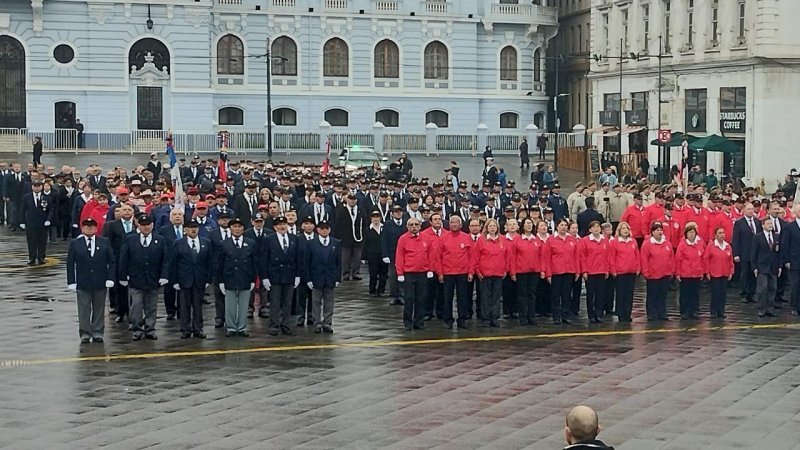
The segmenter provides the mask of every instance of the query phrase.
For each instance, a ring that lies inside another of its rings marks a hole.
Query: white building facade
[[[659,149],[648,143],[657,138],[658,127],[702,137],[716,133],[736,142],[741,150],[735,153],[697,152],[691,156],[702,167],[726,174],[731,172],[757,182],[763,177],[769,186],[787,173],[790,167],[800,166],[800,152],[796,151],[791,133],[800,109],[800,28],[795,25],[800,19],[800,3],[776,0],[593,0],[591,38],[593,59],[589,76],[593,86],[594,143],[604,151],[645,152],[652,165],[658,161]],[[681,149],[672,148],[669,164],[677,164]],[[659,89],[659,59],[661,63],[661,84]]]
[[[548,103],[543,86],[545,66],[533,56],[542,53],[557,29],[557,10],[546,1],[470,0],[3,0],[0,4],[0,128],[49,133],[73,127],[76,118],[84,124],[88,147],[105,145],[97,141],[142,130],[214,133],[218,130],[263,132],[266,124],[267,54],[271,52],[271,101],[276,132],[315,132],[324,120],[336,131],[367,134],[380,121],[387,132],[424,134],[428,123],[436,124],[441,133],[474,134],[478,125],[484,123],[489,134],[523,134],[527,125],[536,122],[543,127]]]

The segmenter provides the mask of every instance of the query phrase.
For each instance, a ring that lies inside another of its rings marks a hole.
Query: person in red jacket
[[[689,198],[690,206],[685,215],[686,223],[693,222],[697,225],[697,233],[700,238],[705,241],[709,240],[711,233],[709,230],[711,227],[708,209],[703,207],[703,198],[698,194],[690,194]]]
[[[571,291],[573,282],[579,279],[579,269],[577,259],[577,247],[576,240],[568,234],[569,222],[563,218],[556,224],[556,233],[548,239],[544,249],[543,259],[545,264],[545,269],[548,281],[551,285],[551,315],[555,325],[572,324],[568,317]]]
[[[594,221],[589,224],[590,234],[579,240],[578,255],[579,269],[586,284],[586,308],[590,323],[602,323],[605,305],[604,301],[605,295],[604,291],[605,281],[609,276],[610,271],[609,264],[610,248],[609,243],[601,233],[602,229],[599,221]]]
[[[670,203],[666,203],[664,207],[664,215],[657,220],[662,223],[662,227],[664,231],[664,235],[671,245],[674,251],[676,250],[680,242],[683,237],[682,233],[683,225],[680,219],[675,216],[674,211],[674,205]]]
[[[674,272],[674,253],[671,245],[664,235],[663,226],[660,222],[656,222],[650,227],[651,235],[643,244],[640,251],[641,271],[647,283],[646,304],[647,317],[648,321],[663,320],[668,320],[666,308],[666,299]]]
[[[398,282],[403,283],[405,299],[403,318],[404,325],[406,330],[416,329],[420,330],[424,329],[424,307],[426,300],[426,286],[429,278],[434,278],[435,263],[429,259],[433,253],[432,246],[429,240],[420,235],[421,224],[419,220],[413,217],[408,220],[406,225],[408,231],[399,238],[397,246],[395,263]]]
[[[610,271],[614,278],[616,294],[616,312],[620,322],[632,322],[631,318],[635,280],[640,272],[640,257],[638,245],[631,235],[630,226],[625,222],[620,222],[616,231],[616,237],[610,244]]]
[[[499,233],[499,225],[495,219],[489,219],[484,226],[482,239],[478,240],[475,247],[473,259],[475,268],[474,273],[480,280],[482,305],[481,306],[483,327],[499,327],[500,305],[500,298],[502,290],[502,281],[508,272],[511,242]]]
[[[516,281],[520,326],[535,325],[535,297],[539,280],[546,276],[542,259],[542,254],[545,243],[534,234],[534,223],[529,217],[522,221],[522,234],[514,241],[512,263],[510,273],[511,279]]]
[[[428,280],[428,285],[426,291],[426,302],[424,305],[424,311],[423,320],[426,321],[436,318],[444,320],[443,301],[443,286],[435,276],[434,278]],[[440,244],[441,236],[448,231],[443,228],[443,218],[441,212],[435,210],[428,216],[427,221],[428,227],[423,229],[419,234],[428,240],[432,245],[432,261],[439,261]],[[439,274],[437,266],[434,269],[435,274]]]
[[[655,194],[655,203],[644,208],[644,229],[647,230],[653,222],[657,221],[664,215],[665,205],[665,198],[663,194],[659,192]]]
[[[641,248],[646,232],[644,209],[642,205],[643,201],[641,194],[636,193],[633,197],[634,201],[634,204],[628,207],[623,213],[620,220],[622,222],[627,222],[630,226],[633,238],[636,240],[640,248]]]
[[[458,318],[456,323],[458,328],[463,329],[468,328],[466,321],[469,314],[470,302],[467,292],[468,283],[472,280],[473,276],[470,269],[474,266],[473,255],[473,241],[468,233],[462,231],[462,221],[460,216],[454,215],[449,218],[449,231],[444,232],[439,241],[439,262],[437,271],[439,282],[444,284],[443,319],[447,328],[451,329],[453,325],[453,297],[455,293]]]
[[[704,255],[704,265],[706,276],[710,281],[711,296],[710,313],[712,318],[725,318],[725,311],[727,288],[728,282],[732,279],[734,271],[734,265],[731,246],[727,241],[727,235],[724,227],[717,227],[714,231],[715,237],[713,241],[707,245]]]
[[[723,200],[720,211],[716,214],[715,219],[711,225],[715,232],[715,239],[716,237],[716,229],[721,227],[724,231],[724,238],[730,245],[733,234],[733,224],[737,218],[733,213],[730,200]]]
[[[679,300],[681,319],[698,319],[701,282],[705,272],[703,262],[703,258],[706,244],[699,238],[696,227],[692,224],[687,224],[684,233],[684,237],[679,244],[676,255],[676,272],[677,280],[680,284],[680,296]]]

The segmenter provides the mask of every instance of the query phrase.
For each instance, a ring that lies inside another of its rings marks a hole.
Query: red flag
[[[330,155],[331,143],[329,137],[326,142],[326,158],[322,165],[321,171],[320,171],[322,175],[327,175],[330,170]]]
[[[225,131],[219,131],[218,138],[220,149],[218,164],[218,179],[224,182],[227,180],[227,160],[228,138],[229,134]]]

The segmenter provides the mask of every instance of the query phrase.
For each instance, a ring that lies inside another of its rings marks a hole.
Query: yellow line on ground
[[[45,359],[24,359],[0,361],[0,367],[16,367],[81,362],[106,362],[145,359],[211,356],[258,353],[363,348],[372,348],[450,344],[474,342],[494,342],[542,339],[559,339],[575,337],[595,337],[658,334],[689,333],[701,331],[733,331],[799,328],[800,324],[794,323],[779,323],[775,324],[761,324],[718,326],[706,328],[689,327],[679,328],[565,332],[517,335],[461,337],[430,339],[379,341],[367,341],[347,343],[311,344],[225,349],[143,353],[133,354],[116,354],[93,356],[81,356]]]

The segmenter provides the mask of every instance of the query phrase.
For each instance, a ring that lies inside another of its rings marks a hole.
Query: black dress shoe
[[[276,336],[280,333],[280,329],[275,327],[272,327],[268,329],[267,333],[272,336]]]
[[[29,261],[28,261],[27,265],[29,266],[33,266],[35,265],[35,261],[31,260]]]
[[[143,336],[141,335],[133,335],[132,338],[133,341],[139,341],[141,340]]]
[[[434,317],[431,315],[424,315],[423,317],[423,321],[429,321]]]
[[[765,314],[763,313],[758,313],[758,317],[761,318],[765,317]]]
[[[248,311],[247,316],[248,319],[252,319],[254,317],[254,313],[252,311]]]
[[[404,325],[404,329],[407,331],[411,331],[412,329],[412,327],[407,325]]]
[[[562,318],[562,320],[563,324],[570,325],[572,324],[571,320],[566,318]]]
[[[322,332],[323,328],[321,325],[318,325],[314,327],[314,333],[319,334]],[[406,329],[410,330],[409,326],[408,328],[407,326]]]
[[[226,337],[233,337],[237,335],[238,334],[234,331],[227,330],[225,334]]]
[[[192,334],[189,332],[184,332],[182,333],[181,334],[181,339],[188,339],[190,338]]]
[[[304,326],[305,322],[305,318],[301,316],[302,317],[299,317],[296,323],[296,326],[300,327]]]
[[[363,278],[359,276],[358,277],[357,275],[352,277],[352,280],[357,281],[361,281]]]
[[[560,325],[562,324],[562,320],[560,319],[553,319],[553,324],[556,325]]]
[[[86,344],[90,342],[90,338],[86,337],[82,338],[81,337],[80,341],[82,344]]]
[[[195,332],[194,335],[194,337],[202,339],[206,339],[207,335],[202,332]]]
[[[331,334],[334,332],[332,327],[331,327],[327,325],[323,325],[323,331],[326,333]]]
[[[96,337],[91,340],[95,343],[103,343],[104,341],[105,340],[101,337]]]
[[[350,280],[350,276],[349,275],[345,275],[344,277],[343,275],[343,281],[348,281]]]
[[[151,340],[156,340],[158,339],[157,335],[153,334],[146,334],[145,337],[146,339]]]
[[[314,324],[314,323],[313,319],[309,318],[308,318],[306,322],[306,325],[309,326],[313,326]]]
[[[286,326],[281,326],[280,329],[283,335],[293,335],[293,333],[290,327]]]
[[[239,331],[238,334],[238,336],[248,338],[250,337],[250,333],[247,331]]]
[[[44,265],[46,263],[45,260],[38,260],[37,263],[37,265]]]
[[[269,318],[269,314],[265,312],[259,312],[259,318]]]
[[[424,325],[416,325],[412,327],[414,328],[412,329],[417,330],[423,330],[425,329]]]
[[[214,325],[216,329],[222,328],[224,326],[224,322],[215,322],[215,325]]]
[[[596,324],[600,324],[604,322],[603,319],[597,318],[595,318],[595,322]]]
[[[468,329],[468,326],[467,326],[465,321],[463,320],[458,320],[457,323],[457,328],[462,329]]]
[[[166,319],[167,320],[172,321],[170,320],[175,320],[175,314],[173,313],[168,313]]]

